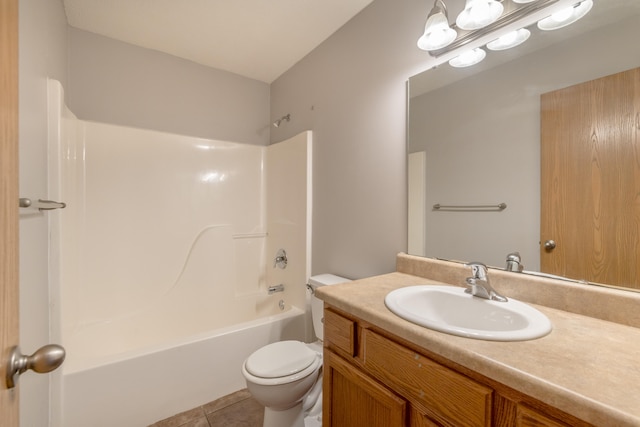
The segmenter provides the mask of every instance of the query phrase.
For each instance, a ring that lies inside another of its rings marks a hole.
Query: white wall
[[[201,65],[163,53],[138,47],[98,35],[69,27],[69,85],[66,89],[68,106],[79,119],[157,130],[178,134],[267,146],[269,139],[269,84]]]
[[[20,191],[21,197],[46,198],[47,193],[47,76],[54,77],[67,84],[66,19],[61,0],[19,0],[19,121]],[[20,343],[23,353],[29,354],[49,342],[49,322],[47,238],[47,214],[21,212],[20,223]],[[40,427],[48,425],[49,407],[48,391],[50,376],[30,372],[20,377],[20,408],[21,426]]]

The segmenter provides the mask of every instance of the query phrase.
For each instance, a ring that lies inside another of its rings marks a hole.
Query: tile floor
[[[253,399],[248,391],[244,389],[204,405],[157,422],[148,427],[259,427],[263,425],[264,408],[257,402]]]

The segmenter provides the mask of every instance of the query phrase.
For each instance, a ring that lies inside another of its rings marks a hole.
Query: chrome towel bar
[[[58,209],[62,209],[66,207],[66,203],[48,200],[38,199],[37,201],[33,201],[28,198],[19,198],[19,204],[20,208],[33,208],[37,209],[41,211]]]
[[[433,204],[433,210],[456,210],[479,211],[494,210],[501,211],[507,208],[507,203],[502,203],[495,205],[449,205]]]

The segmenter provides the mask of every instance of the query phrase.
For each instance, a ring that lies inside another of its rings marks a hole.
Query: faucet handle
[[[521,262],[521,256],[519,252],[512,252],[507,255],[506,260],[506,271],[519,272],[523,272],[523,266]]]
[[[487,280],[488,275],[488,271],[487,267],[484,263],[478,262],[471,262],[466,264],[466,266],[470,267],[472,271],[472,278],[474,279]]]
[[[282,249],[279,249],[274,260],[274,264],[273,267],[275,268],[277,267],[281,269],[285,269],[287,267],[288,261],[287,255],[285,250],[281,248]]]

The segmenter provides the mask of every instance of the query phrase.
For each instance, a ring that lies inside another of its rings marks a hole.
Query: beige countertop
[[[548,316],[554,326],[552,332],[543,338],[529,341],[509,342],[486,341],[460,337],[431,330],[401,319],[386,308],[384,298],[391,291],[404,286],[444,283],[404,273],[396,272],[337,285],[319,288],[316,295],[329,304],[421,347],[597,426],[640,426],[640,329],[635,327],[535,304],[530,304]]]

